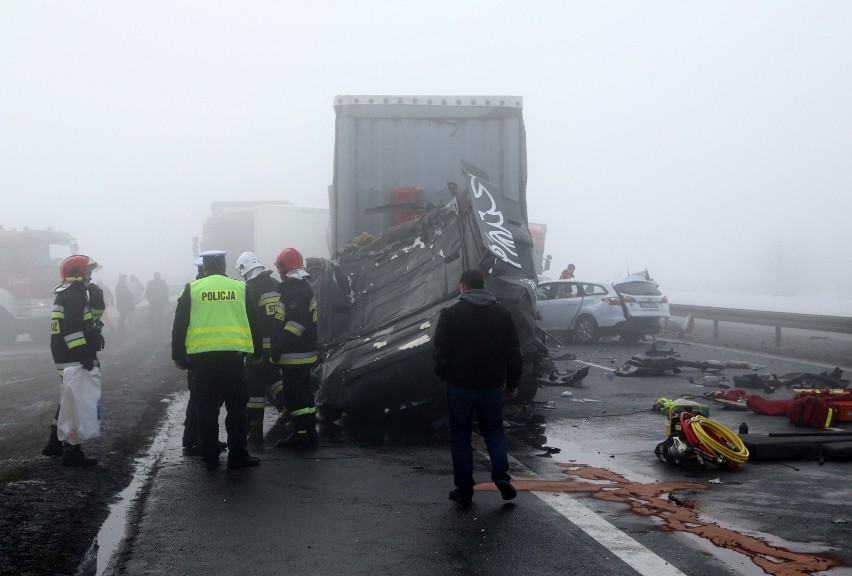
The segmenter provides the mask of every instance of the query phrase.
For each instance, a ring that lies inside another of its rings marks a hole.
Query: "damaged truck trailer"
[[[375,415],[442,401],[445,388],[432,371],[433,336],[441,309],[454,303],[459,294],[458,280],[463,270],[476,267],[486,275],[486,286],[511,312],[517,327],[526,365],[520,389],[522,399],[533,399],[540,377],[552,365],[543,344],[535,336],[535,298],[536,270],[526,208],[526,149],[521,97],[457,97],[339,96],[335,99],[336,129],[333,184],[330,188],[330,259],[309,259],[318,306],[318,325],[324,360],[318,368],[319,384],[317,403],[322,416],[333,418],[344,412],[354,415]]]

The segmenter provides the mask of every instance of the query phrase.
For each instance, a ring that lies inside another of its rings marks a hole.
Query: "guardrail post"
[[[719,321],[714,319],[713,324],[713,330],[714,338],[718,338],[719,336]]]
[[[775,327],[775,346],[780,348],[781,344],[781,327],[780,325]]]

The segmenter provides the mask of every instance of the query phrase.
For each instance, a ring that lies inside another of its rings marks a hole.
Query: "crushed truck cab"
[[[334,180],[330,189],[329,259],[308,259],[318,306],[318,327],[322,349],[317,406],[324,416],[380,414],[443,399],[444,387],[432,370],[433,335],[441,309],[456,302],[459,278],[465,268],[478,268],[486,275],[486,287],[513,314],[525,359],[525,375],[519,387],[523,398],[532,399],[538,386],[538,378],[548,360],[545,347],[535,336],[535,305],[536,263],[528,225],[526,202],[526,151],[521,98],[502,96],[340,96],[335,99],[336,125]]]

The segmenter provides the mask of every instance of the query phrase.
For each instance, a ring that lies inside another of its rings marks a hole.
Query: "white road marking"
[[[603,370],[608,371],[614,372],[617,369],[615,368],[603,366],[586,361],[578,360],[576,360],[576,362],[598,368]]]
[[[569,494],[560,492],[545,492],[533,491],[532,493],[596,541],[609,550],[636,571],[645,576],[687,576],[664,559],[658,556],[631,537],[598,515]],[[539,476],[509,454],[510,471],[513,478],[520,480],[540,480]],[[487,449],[482,438],[474,434],[472,441],[473,447],[487,458]]]
[[[645,576],[686,576],[685,574],[601,517],[568,494],[559,492],[532,492],[539,498],[584,532],[621,559],[632,568]]]

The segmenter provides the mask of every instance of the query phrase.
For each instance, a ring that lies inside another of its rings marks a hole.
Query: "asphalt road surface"
[[[162,377],[150,383],[126,366],[120,370],[124,386],[153,387],[144,397],[162,407],[160,425],[125,415],[128,428],[154,436],[135,463],[136,475],[115,501],[101,497],[106,513],[90,551],[79,550],[79,574],[494,574],[707,574],[852,574],[850,462],[791,461],[780,463],[749,462],[733,470],[668,465],[654,457],[654,447],[665,438],[665,418],[649,409],[658,397],[699,396],[713,389],[698,371],[647,377],[616,377],[612,371],[649,345],[605,342],[590,346],[570,345],[552,350],[561,372],[589,366],[589,374],[579,386],[542,386],[533,405],[507,411],[512,471],[519,498],[505,503],[488,481],[488,458],[481,452],[477,459],[477,491],[471,506],[460,505],[446,499],[453,482],[445,423],[441,410],[424,409],[390,416],[381,422],[323,424],[320,448],[306,452],[280,451],[273,445],[280,432],[275,414],[268,407],[266,441],[251,448],[263,461],[258,469],[206,471],[198,458],[183,454],[179,445],[184,397],[182,373],[168,371],[168,351],[155,340],[141,338],[116,350],[112,365],[123,366],[123,355],[150,343],[154,352],[135,359]],[[760,373],[817,372],[834,367],[691,342],[671,344],[681,357],[692,360],[742,360],[762,365]],[[0,504],[14,491],[39,494],[35,470],[53,471],[36,459],[27,459],[20,448],[14,457],[1,459],[4,475]],[[786,419],[711,407],[710,417],[735,430],[745,420],[752,435],[794,429]],[[91,444],[94,455],[115,455],[114,441],[107,435]],[[0,398],[18,382],[11,371],[0,374]],[[16,359],[35,353],[21,344],[3,356]],[[109,432],[122,435],[122,422],[106,421]],[[24,480],[8,473],[12,466],[30,471]],[[99,474],[114,475],[119,456]],[[719,375],[729,378],[749,371],[725,369]],[[31,569],[3,573],[74,573]],[[788,398],[793,392],[780,389],[767,397]],[[7,538],[0,544],[13,548],[21,542]],[[69,482],[60,474],[53,482]],[[105,381],[105,402],[111,392]],[[60,537],[43,531],[42,538]]]

